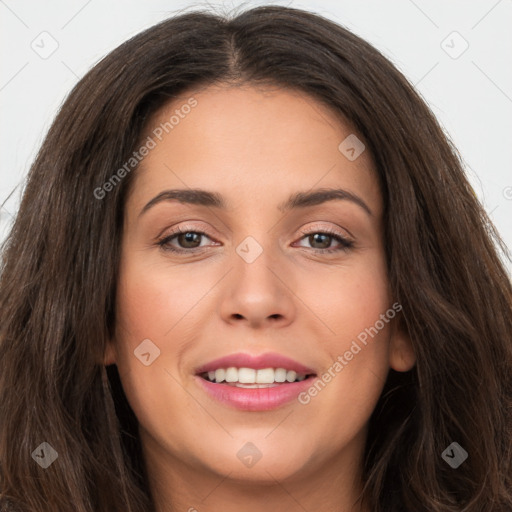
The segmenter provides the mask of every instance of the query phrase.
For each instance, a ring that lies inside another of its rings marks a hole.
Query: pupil
[[[329,247],[330,243],[329,242],[330,235],[323,234],[319,233],[317,233],[310,236],[310,242],[312,245],[320,240],[318,239],[324,237],[324,240],[323,245],[321,239],[320,242],[323,246],[319,248],[325,248]]]
[[[201,244],[200,243],[200,236],[202,236],[198,233],[189,232],[182,234],[179,236],[180,240],[180,244],[185,246],[188,247],[196,247]],[[181,243],[184,239],[184,244]],[[187,244],[192,243],[192,246]],[[197,244],[194,244],[194,242],[197,242]],[[194,240],[195,237],[195,241]]]
[[[200,234],[192,232],[187,232],[179,235],[180,241],[180,245],[182,241],[186,247],[197,247],[200,243]],[[309,236],[310,242],[312,245],[318,243],[322,246],[319,248],[325,248],[329,247],[330,243],[330,235],[320,233],[316,233]]]

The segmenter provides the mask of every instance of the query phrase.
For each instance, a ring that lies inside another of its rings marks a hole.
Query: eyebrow
[[[298,192],[291,195],[285,202],[281,203],[277,206],[278,210],[284,213],[293,209],[302,208],[319,205],[329,201],[338,200],[343,200],[352,202],[362,208],[369,216],[374,215],[368,206],[360,197],[353,193],[343,189],[322,188],[312,191]],[[148,202],[139,213],[139,217],[156,205],[162,202],[177,201],[186,204],[191,204],[222,209],[226,209],[226,202],[222,195],[202,189],[173,189],[171,190],[164,190]]]

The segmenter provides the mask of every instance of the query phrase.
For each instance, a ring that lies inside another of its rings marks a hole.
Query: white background
[[[508,246],[512,246],[512,0],[393,0],[387,1],[367,0],[207,2],[173,1],[55,0],[44,2],[21,0],[0,0],[0,42],[2,50],[0,65],[0,106],[2,114],[0,128],[0,234],[2,241],[17,210],[25,176],[59,106],[79,78],[103,56],[126,39],[157,22],[184,10],[214,9],[218,12],[227,12],[270,3],[302,8],[321,14],[345,26],[377,47],[400,69],[426,100],[463,157],[471,183]],[[40,46],[39,52],[52,50],[52,45],[59,47],[49,56],[42,57],[32,48]],[[467,43],[469,47],[459,56]]]

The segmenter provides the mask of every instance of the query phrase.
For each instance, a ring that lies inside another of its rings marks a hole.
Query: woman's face
[[[150,121],[143,141],[149,149],[140,165],[126,207],[118,291],[116,337],[108,347],[104,362],[117,364],[126,396],[140,423],[140,435],[147,459],[163,475],[179,469],[179,476],[216,474],[244,480],[299,478],[333,469],[355,475],[363,453],[368,420],[380,395],[390,366],[399,371],[409,370],[415,362],[408,338],[394,328],[399,307],[390,296],[386,269],[382,217],[383,202],[369,151],[326,107],[304,94],[283,89],[211,87],[178,97]],[[205,365],[211,377],[226,378],[232,383],[206,382]],[[183,194],[180,201],[162,192],[175,190]]]

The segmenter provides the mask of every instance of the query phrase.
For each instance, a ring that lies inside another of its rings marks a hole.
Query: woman
[[[495,247],[503,244],[470,188],[457,153],[424,102],[403,77],[375,48],[331,21],[297,9],[269,6],[251,9],[231,19],[201,12],[184,14],[154,26],[112,51],[79,82],[61,109],[30,172],[20,209],[4,250],[0,289],[1,492],[7,508],[31,511],[227,511],[296,510],[501,512],[512,509],[511,474],[512,330],[511,285]]]

